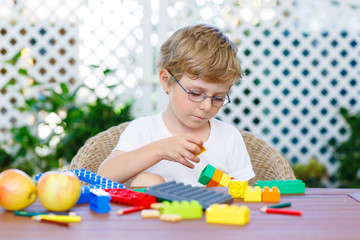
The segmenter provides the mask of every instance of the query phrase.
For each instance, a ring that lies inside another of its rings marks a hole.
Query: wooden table
[[[61,226],[45,223],[36,222],[26,217],[14,216],[12,212],[0,211],[0,240],[23,239],[61,239],[65,240],[76,239],[98,239],[102,240],[113,239],[179,239],[186,240],[199,239],[203,240],[216,239],[220,240],[229,239],[255,239],[259,240],[292,239],[360,239],[360,202],[354,198],[360,198],[360,189],[325,189],[306,189],[305,195],[281,195],[281,202],[292,202],[292,209],[301,210],[304,216],[294,216],[262,213],[258,210],[261,206],[272,204],[256,203],[245,203],[237,199],[234,204],[242,205],[246,204],[251,210],[251,218],[249,223],[244,226],[209,224],[205,222],[205,213],[201,220],[184,220],[178,223],[163,222],[157,219],[142,219],[139,212],[120,216],[116,215],[117,210],[127,207],[122,205],[112,204],[112,211],[108,214],[97,214],[90,210],[88,204],[77,205],[72,210],[79,214],[84,219],[79,223],[74,223],[68,228]],[[44,211],[43,207],[37,201],[26,210],[31,211]],[[219,191],[226,191],[226,188],[213,188]],[[355,194],[353,198],[350,194]]]

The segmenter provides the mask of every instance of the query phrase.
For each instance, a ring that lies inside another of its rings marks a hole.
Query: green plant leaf
[[[65,83],[61,83],[60,86],[62,90],[63,94],[67,95],[69,93],[69,89],[66,85]]]
[[[14,64],[15,66],[17,62],[21,56],[21,51],[21,50],[17,52],[19,53],[17,53],[10,59],[5,61],[5,62],[10,64],[14,66]]]
[[[116,71],[117,70],[105,69],[103,72],[103,73],[105,76]]]
[[[20,75],[29,76],[28,71],[26,69],[22,68],[21,67],[18,71],[18,72]]]
[[[89,65],[89,67],[95,68],[99,68],[101,66],[97,65]]]

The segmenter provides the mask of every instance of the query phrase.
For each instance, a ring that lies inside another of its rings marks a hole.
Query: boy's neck
[[[210,123],[208,122],[201,127],[199,128],[191,128],[181,123],[174,115],[170,113],[168,109],[162,114],[162,118],[163,120],[165,125],[171,134],[175,135],[173,136],[180,135],[190,133],[195,135],[201,138],[204,142],[207,141],[210,135]]]

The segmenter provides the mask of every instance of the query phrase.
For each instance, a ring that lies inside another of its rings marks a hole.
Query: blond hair
[[[173,33],[170,37],[161,47],[157,63],[157,70],[166,69],[173,73],[179,81],[184,74],[192,78],[198,78],[209,82],[229,84],[233,85],[238,82],[239,78],[243,78],[243,72],[237,57],[237,47],[222,31],[215,27],[205,24],[201,24],[182,28]]]

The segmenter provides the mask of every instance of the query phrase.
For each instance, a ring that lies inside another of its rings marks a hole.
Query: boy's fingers
[[[203,142],[200,138],[196,136],[191,134],[187,134],[185,138],[186,140],[200,146],[204,143]]]
[[[181,161],[178,161],[179,163],[185,166],[191,168],[192,168],[196,167],[184,158],[182,158]]]

